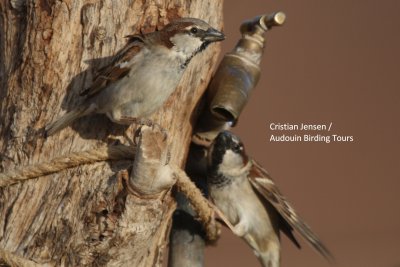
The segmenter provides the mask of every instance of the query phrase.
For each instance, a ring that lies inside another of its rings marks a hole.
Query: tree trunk
[[[0,1],[0,172],[31,164],[48,161],[53,158],[115,142],[128,143],[128,137],[132,138],[134,129],[113,124],[104,116],[99,115],[82,118],[78,122],[47,139],[43,137],[43,127],[78,103],[78,90],[89,85],[95,69],[109,62],[109,57],[125,44],[124,36],[135,33],[155,31],[177,17],[194,17],[203,19],[218,29],[222,27],[222,0],[205,0],[185,1],[181,0],[153,1],[72,0],[58,1],[48,0],[34,1],[13,0]],[[54,174],[6,187],[0,188],[0,250],[41,265],[56,266],[156,266],[161,264],[163,253],[167,243],[172,214],[176,205],[170,191],[147,197],[129,193],[126,186],[126,171],[132,164],[131,160],[114,162],[102,162],[73,168]],[[184,167],[193,128],[196,118],[196,107],[209,81],[216,62],[219,45],[214,44],[192,60],[177,90],[160,111],[150,118],[168,130],[167,147],[170,154],[170,163]]]

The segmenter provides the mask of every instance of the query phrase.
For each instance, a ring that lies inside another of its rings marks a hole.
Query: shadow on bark
[[[91,139],[104,140],[110,135],[123,136],[125,131],[130,126],[117,124],[111,121],[103,114],[92,114],[78,119],[67,127],[71,127],[75,131],[84,139]],[[73,77],[67,87],[65,96],[62,101],[61,107],[65,112],[69,112],[79,106],[84,101],[85,97],[78,95],[82,88],[88,88],[92,83],[92,78],[95,72],[107,64],[112,60],[113,56],[107,56],[109,57],[97,58],[85,61],[89,66],[86,70]],[[54,117],[54,120],[58,119],[60,117]],[[44,132],[44,127],[40,130]]]

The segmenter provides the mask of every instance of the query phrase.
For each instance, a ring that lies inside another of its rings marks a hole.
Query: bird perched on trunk
[[[244,239],[252,249],[264,267],[278,267],[280,263],[280,243],[279,232],[282,231],[300,248],[299,244],[292,233],[293,228],[322,255],[329,260],[333,259],[330,253],[320,240],[298,215],[279,190],[266,171],[257,163],[246,155],[241,141],[230,132],[224,131],[217,136],[210,148],[208,154],[208,171],[207,180],[210,197],[232,226],[233,232]]]
[[[130,124],[134,122],[141,123],[145,122],[147,117],[161,107],[177,86],[188,64],[193,57],[207,47],[210,43],[224,40],[224,35],[202,20],[193,18],[181,18],[165,26],[162,30],[146,34],[129,36],[128,42],[114,57],[110,64],[99,70],[98,74],[94,77],[92,85],[88,88],[81,91],[80,95],[86,97],[82,104],[77,107],[46,127],[46,135],[51,135],[67,126],[77,119],[83,116],[96,113],[105,114],[114,122],[120,124]]]

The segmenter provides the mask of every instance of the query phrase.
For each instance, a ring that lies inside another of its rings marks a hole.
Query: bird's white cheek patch
[[[177,52],[181,53],[185,56],[191,56],[194,52],[198,50],[202,44],[202,42],[199,38],[186,34],[177,34],[170,39],[173,44],[174,44],[174,48]]]

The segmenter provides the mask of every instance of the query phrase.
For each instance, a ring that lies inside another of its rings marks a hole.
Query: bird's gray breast
[[[141,117],[148,116],[160,107],[168,98],[177,86],[184,71],[179,68],[180,64],[163,51],[151,51],[145,48],[142,52],[136,55],[127,66],[131,68],[129,74],[117,82],[106,88],[104,93],[99,100],[101,103],[97,106],[104,107],[103,113],[109,113],[123,108],[117,112],[132,117]]]

